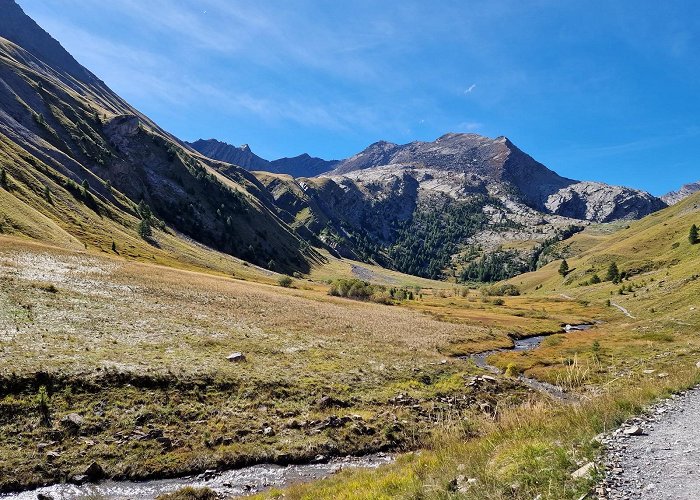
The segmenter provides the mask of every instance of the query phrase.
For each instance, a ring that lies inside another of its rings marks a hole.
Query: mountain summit
[[[539,211],[577,219],[601,222],[629,218],[638,218],[664,207],[665,203],[646,192],[594,182],[582,182],[562,177],[525,153],[504,136],[493,139],[476,134],[448,133],[431,142],[416,142],[400,145],[382,141],[373,144],[361,152],[341,162],[327,175],[333,178],[343,176],[359,182],[404,173],[414,175],[424,189],[437,188],[458,198],[465,193],[479,191],[520,202]]]

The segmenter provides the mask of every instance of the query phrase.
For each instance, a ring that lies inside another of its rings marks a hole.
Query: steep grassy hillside
[[[188,253],[197,253],[191,240],[271,269],[285,271],[307,271],[318,256],[276,216],[256,179],[243,169],[228,165],[224,176],[220,165],[195,153],[130,106],[74,60],[61,46],[24,14],[13,1],[2,0],[0,26],[0,163],[7,179],[3,196],[7,200],[0,209],[0,216],[6,219],[6,232],[48,239],[52,243],[73,246],[77,243],[95,248],[110,249],[113,243],[128,254],[158,253],[159,246],[166,254],[177,245]],[[138,234],[143,223],[151,229]],[[181,258],[171,251],[173,261]]]

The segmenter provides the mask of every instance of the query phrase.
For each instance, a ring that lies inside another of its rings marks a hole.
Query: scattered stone
[[[62,454],[56,451],[50,451],[46,454],[46,458],[48,462],[52,461],[58,458],[60,458],[61,455]]]
[[[328,458],[325,455],[319,454],[310,462],[313,463],[323,463],[327,462]]]
[[[156,440],[165,450],[169,450],[172,449],[173,445],[172,441],[169,437],[163,436],[156,438]]]
[[[37,496],[37,500],[54,500],[54,498],[50,495],[43,493],[38,493]]]
[[[226,357],[229,362],[239,363],[247,361],[246,356],[240,352],[235,352]]]
[[[88,482],[89,478],[85,475],[75,475],[70,478],[70,482],[73,484],[78,485],[82,485]]]
[[[635,425],[630,427],[626,428],[622,431],[624,435],[631,436],[639,436],[644,434],[644,432],[641,427]]]
[[[105,473],[102,467],[96,462],[92,462],[85,470],[82,474],[87,477],[90,482],[99,481],[105,477]]]
[[[572,478],[576,479],[589,477],[596,469],[594,462],[589,462],[578,469],[571,474]]]
[[[324,409],[335,407],[345,408],[349,406],[348,402],[326,395],[324,395],[316,401],[316,404],[319,408]]]
[[[37,444],[37,449],[38,451],[42,451],[46,449],[46,448],[54,445],[57,443],[54,441],[50,441],[52,442],[42,442]]]
[[[275,433],[272,427],[268,426],[263,429],[263,435],[266,436],[274,436],[275,434]]]
[[[60,420],[60,425],[67,430],[71,432],[77,433],[80,429],[84,422],[84,418],[76,413],[71,413]]]
[[[643,370],[643,373],[646,374],[651,374],[655,373],[656,370],[652,369],[647,369]]]
[[[668,377],[668,373],[664,372],[657,374],[658,379],[659,378],[664,378]]]
[[[467,478],[463,475],[457,475],[448,485],[448,490],[452,492],[462,493],[466,493],[469,489],[477,483],[477,478]]]

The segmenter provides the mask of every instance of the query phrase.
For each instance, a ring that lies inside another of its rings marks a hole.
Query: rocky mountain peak
[[[691,195],[695,193],[700,191],[700,181],[697,182],[689,183],[682,186],[679,190],[670,192],[660,198],[668,205],[672,205],[681,201]]]

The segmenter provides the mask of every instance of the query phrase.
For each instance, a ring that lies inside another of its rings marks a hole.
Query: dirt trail
[[[618,309],[625,315],[630,318],[635,319],[637,318],[631,314],[626,308],[616,303],[612,302],[610,304]]]
[[[607,449],[606,478],[598,493],[604,499],[687,500],[700,498],[700,434],[697,430],[700,419],[700,388],[695,388],[657,404],[643,415],[634,419],[604,441]],[[627,435],[636,433],[634,427],[638,427],[642,435]]]

